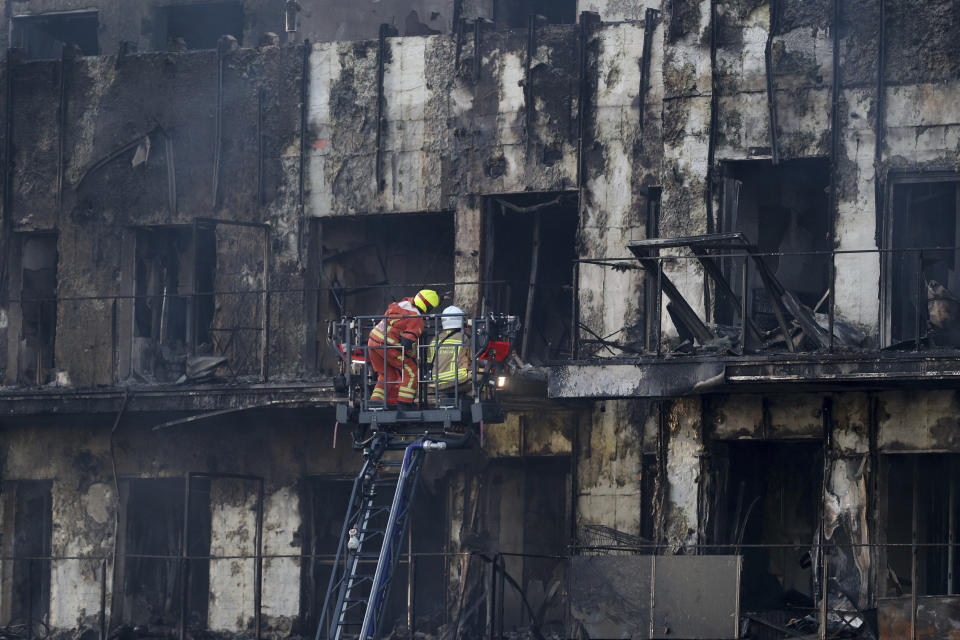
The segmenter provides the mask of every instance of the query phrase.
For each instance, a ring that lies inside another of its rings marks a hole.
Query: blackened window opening
[[[303,569],[301,573],[301,615],[307,629],[315,630],[319,620],[342,530],[354,479],[335,476],[316,476],[305,479],[303,496],[304,514]],[[446,529],[440,525],[446,519],[446,482],[433,482],[421,478],[413,504],[413,512],[409,520],[407,536],[411,536],[415,556],[413,581],[416,624],[416,630],[433,634],[444,621],[445,561],[443,557]],[[408,607],[409,572],[408,541],[406,536],[401,546],[402,552],[397,569],[394,573],[384,628],[406,627]],[[389,503],[394,488],[391,484],[377,489],[385,493],[378,499]],[[361,562],[376,563],[376,559],[366,559]],[[383,480],[391,478],[384,474]]]
[[[528,26],[529,16],[534,15],[543,16],[550,24],[572,24],[576,22],[577,10],[576,0],[494,0],[494,20],[498,24],[513,28],[523,28]]]
[[[21,274],[21,289],[20,294],[22,318],[20,354],[20,381],[29,384],[43,384],[50,381],[53,375],[57,318],[57,235],[52,233],[30,233],[22,235],[20,260]]]
[[[183,574],[181,561],[184,527],[184,479],[131,479],[126,481],[122,492],[123,546],[122,571],[123,583],[121,615],[124,623],[163,634],[173,632],[179,624]],[[191,481],[190,518],[188,555],[202,557],[189,560],[186,622],[189,629],[200,630],[206,628],[209,584],[209,559],[211,535],[210,481],[196,478]]]
[[[338,217],[315,222],[313,232],[319,239],[315,265],[311,269],[312,282],[318,291],[316,315],[317,327],[323,330],[329,321],[348,315],[381,315],[391,302],[413,296],[424,285],[435,285],[441,297],[441,308],[458,302],[446,294],[452,294],[454,275],[454,216],[449,213],[433,214],[374,215],[358,217]],[[324,348],[319,348],[319,370],[330,372],[336,364]]]
[[[830,256],[825,253],[829,251],[829,161],[821,158],[786,161],[774,166],[770,161],[727,162],[724,167],[723,202],[720,227],[725,232],[740,232],[762,253],[781,253],[793,255],[767,256],[763,260],[783,287],[810,309],[814,309],[830,288]],[[755,268],[748,266],[747,299],[748,313],[761,330],[774,329],[777,325],[769,294]],[[732,323],[739,315],[739,308],[724,296],[717,296],[717,320],[723,323]],[[740,295],[743,260],[731,259],[724,262],[725,270],[736,294]],[[818,312],[826,314],[827,308],[822,302]],[[824,252],[817,255],[802,255],[809,252]]]
[[[912,593],[913,553],[916,544],[917,594],[921,596],[958,594],[957,576],[960,575],[960,550],[955,548],[951,555],[948,545],[956,536],[957,519],[960,515],[957,492],[960,456],[953,454],[898,454],[884,457],[884,520],[882,524],[886,545],[885,550],[887,574],[881,577],[880,596],[895,597]]]
[[[818,503],[822,481],[822,445],[818,443],[744,442],[719,442],[714,444],[711,464],[716,490],[710,501],[713,514],[710,536],[713,544],[730,545],[718,548],[718,553],[737,553],[743,555],[741,600],[744,611],[784,610],[793,607],[813,607],[817,597],[812,587],[815,581],[810,554],[817,536],[819,517]]]
[[[191,343],[202,346],[210,344],[210,329],[214,312],[213,292],[216,263],[215,239],[212,230],[197,227],[197,246],[194,252],[193,226],[137,228],[134,319],[134,371],[142,377],[164,381],[174,380],[184,372],[184,362],[192,347]],[[191,337],[195,331],[197,335],[192,342]]]
[[[522,341],[518,353],[534,363],[569,358],[570,340],[572,270],[577,255],[576,242],[579,219],[576,194],[538,193],[492,198],[486,214],[491,217],[492,239],[487,241],[484,252],[485,271],[495,283],[483,287],[487,310],[519,316],[522,328]],[[531,288],[531,274],[534,284]]]
[[[564,603],[558,596],[564,583],[564,563],[560,558],[568,552],[570,527],[568,517],[572,496],[569,458],[564,456],[525,456],[518,459],[503,459],[492,462],[483,477],[471,481],[476,483],[479,508],[475,508],[469,498],[464,501],[464,513],[474,514],[463,526],[464,534],[482,549],[503,553],[503,569],[522,587],[523,597],[539,618],[536,622],[545,636],[563,636]],[[496,617],[506,631],[518,631],[531,625],[530,614],[517,590],[506,585],[505,591],[499,592]],[[478,638],[483,632],[483,617],[474,632]],[[521,429],[526,426],[521,418]]]
[[[13,574],[10,592],[10,618],[6,624],[28,624],[37,633],[41,622],[47,621],[50,601],[50,560],[52,528],[52,518],[51,481],[16,481],[13,485],[15,498],[13,521]]]
[[[893,187],[888,244],[893,251],[888,258],[890,269],[890,339],[894,343],[916,340],[919,329],[921,339],[928,338],[934,346],[960,346],[960,322],[956,301],[960,294],[960,264],[955,246],[960,246],[960,218],[958,212],[960,197],[960,180],[942,180],[911,183],[895,183]]]
[[[82,13],[69,13],[22,17],[14,17],[13,22],[13,46],[23,49],[28,59],[52,59],[61,57],[64,45],[73,45],[79,48],[82,55],[92,56],[99,54],[98,37],[98,16],[96,12],[84,12]]]
[[[220,37],[226,35],[233,36],[242,46],[244,19],[242,2],[221,2],[202,4],[176,5],[155,8],[157,17],[154,35],[154,48],[158,50],[178,49],[184,47],[188,49],[215,49]]]

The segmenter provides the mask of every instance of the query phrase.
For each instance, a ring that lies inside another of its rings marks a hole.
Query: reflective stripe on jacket
[[[429,360],[435,366],[436,378],[439,389],[444,389],[470,381],[471,375],[472,356],[469,337],[464,334],[460,329],[445,331],[438,339],[439,347],[430,347]]]
[[[424,322],[419,311],[413,304],[413,298],[404,298],[402,301],[392,303],[386,311],[383,318],[370,332],[370,339],[380,344],[386,343],[391,346],[395,346],[401,343],[402,338],[407,338],[415,342],[419,339],[424,327]]]

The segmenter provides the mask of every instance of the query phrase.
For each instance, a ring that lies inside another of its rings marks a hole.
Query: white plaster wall
[[[889,157],[914,162],[926,162],[944,159],[956,161],[960,158],[960,81],[935,84],[923,84],[888,87],[886,94],[886,122],[887,126],[885,152]]]
[[[296,535],[301,523],[299,496],[294,487],[284,487],[265,497],[263,552],[265,556],[299,554],[301,550]],[[262,602],[264,615],[275,617],[293,617],[299,615],[300,605],[300,559],[291,557],[277,558],[266,557],[263,566],[263,583]]]
[[[581,232],[588,255],[592,257],[622,257],[631,255],[626,245],[631,239],[643,239],[642,219],[632,211],[637,204],[633,196],[632,184],[635,171],[641,170],[634,160],[633,151],[639,117],[640,64],[642,56],[644,31],[642,23],[629,23],[604,27],[596,36],[600,40],[593,128],[594,135],[603,147],[604,172],[591,172],[587,177],[588,200],[584,202],[581,218]],[[588,314],[592,329],[601,335],[607,335],[635,321],[636,305],[633,296],[640,274],[631,271],[622,272],[585,266],[581,271],[581,290],[594,291],[592,309],[601,313]],[[663,94],[663,83],[659,60],[651,55],[651,68],[649,104],[654,107]],[[656,43],[662,40],[662,24],[653,34]],[[658,127],[660,123],[647,121],[645,126]]]
[[[86,616],[99,616],[102,585],[101,560],[88,560],[66,559],[51,562],[50,625],[57,628],[75,628]],[[88,529],[91,533],[98,528],[103,532],[112,534],[113,512],[116,499],[113,487],[106,483],[92,483],[82,494],[53,490],[53,514],[79,509],[84,519],[89,519],[96,523],[96,527]],[[90,557],[103,556],[107,540],[75,535],[75,530],[70,526],[73,522],[54,526],[51,548],[55,550],[53,554],[69,557]],[[112,575],[108,564],[106,594],[110,593]],[[109,615],[109,598],[106,609]]]
[[[502,190],[507,193],[523,190],[523,181],[526,152],[524,141],[525,137],[522,120],[518,120],[517,115],[525,106],[524,84],[525,70],[524,60],[516,53],[509,52],[498,56],[495,62],[496,74],[498,80],[500,97],[498,105],[496,130],[506,163],[506,171],[502,178]]]
[[[425,59],[426,49],[431,39],[420,37],[390,38],[391,61],[384,67],[385,127],[383,145],[384,168],[383,173],[385,184],[382,196],[386,209],[397,211],[419,211],[431,208],[428,204],[430,175],[437,175],[436,167],[440,165],[440,156],[425,152],[425,106],[430,97]]]
[[[211,481],[211,556],[249,556],[249,558],[229,558],[211,559],[209,569],[209,586],[208,629],[212,631],[233,632],[245,629],[249,620],[254,617],[254,591],[255,561],[252,557],[256,552],[256,491],[253,484],[232,480],[215,479]]]
[[[697,544],[699,520],[698,508],[700,473],[700,457],[703,453],[702,423],[699,397],[674,401],[669,420],[670,431],[667,449],[666,474],[667,490],[666,495],[667,539],[676,551],[684,546]]]
[[[308,141],[307,179],[309,190],[309,207],[312,215],[322,216],[333,213],[333,202],[331,190],[325,176],[326,159],[332,149],[330,142],[333,124],[333,119],[330,113],[330,86],[340,75],[342,66],[339,55],[340,44],[334,42],[314,44],[309,58],[308,111],[308,125],[314,134],[313,139]]]
[[[708,27],[710,16],[710,1],[704,0],[699,5],[699,27],[667,48],[663,61],[663,73],[674,78],[674,85],[666,88],[664,96],[664,110],[668,108],[667,101],[681,101],[686,110],[686,119],[679,134],[665,138],[663,152],[665,174],[681,177],[682,185],[665,176],[661,205],[661,233],[664,237],[706,233],[706,185],[709,138],[711,82],[711,65],[709,49],[696,39]],[[702,272],[695,260],[684,260],[664,264],[664,270],[693,309],[703,318],[704,309]],[[675,335],[676,331],[664,305],[662,309],[661,326],[668,335]],[[683,86],[677,86],[677,78],[684,78]]]
[[[640,78],[640,63],[643,47],[643,27],[634,23],[611,27],[601,33],[600,58],[598,62],[598,83],[595,109],[594,134],[603,144],[606,171],[590,176],[588,184],[592,202],[601,213],[602,226],[584,227],[584,232],[598,239],[598,248],[602,248],[601,256],[629,256],[626,244],[637,232],[630,217],[633,202],[631,184],[636,167],[632,159],[632,146],[639,116],[638,105]],[[602,335],[608,335],[631,321],[630,314],[636,307],[628,293],[632,291],[637,274],[631,271],[621,272],[605,269],[603,273],[604,309]],[[598,219],[591,215],[587,221]]]
[[[646,8],[662,9],[662,0],[578,0],[577,7],[577,15],[586,10],[599,13],[601,20],[609,22],[619,21],[640,20],[644,18]]]
[[[629,403],[625,401],[607,401],[604,412],[594,411],[589,434],[590,444],[581,443],[579,467],[580,485],[578,490],[576,511],[580,521],[584,523],[602,524],[635,535],[639,533],[641,492],[638,474],[641,467],[641,452],[638,435],[642,427],[629,422]],[[587,451],[591,452],[589,458],[583,457]]]
[[[837,248],[841,250],[876,249],[876,217],[874,184],[875,172],[873,161],[876,140],[870,115],[875,92],[868,89],[850,89],[842,92],[847,108],[846,126],[840,130],[840,143],[847,157],[856,164],[853,192],[842,195],[837,204],[836,230]],[[879,326],[879,287],[880,259],[877,253],[838,254],[835,259],[836,271],[835,287],[836,297],[836,313],[840,317],[860,325],[869,332],[876,332]]]

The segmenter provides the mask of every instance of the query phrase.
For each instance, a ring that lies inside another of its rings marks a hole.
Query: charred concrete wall
[[[277,415],[257,411],[224,421],[213,417],[202,426],[180,424],[152,430],[169,417],[163,414],[128,414],[112,429],[112,418],[84,417],[70,427],[55,419],[22,426],[6,425],[0,445],[4,494],[19,482],[50,480],[52,529],[49,625],[56,632],[84,627],[97,628],[102,596],[111,626],[125,624],[123,601],[136,595],[113,591],[137,552],[130,539],[130,481],[168,481],[182,498],[185,473],[193,472],[193,502],[209,512],[209,543],[191,553],[214,556],[208,563],[209,602],[205,619],[188,618],[190,625],[216,633],[241,635],[251,630],[255,613],[255,563],[259,477],[264,486],[262,607],[264,632],[280,637],[312,636],[314,630],[304,628],[303,575],[311,561],[306,545],[309,512],[303,499],[310,478],[351,478],[363,463],[344,428],[335,443],[331,415],[312,412],[309,418],[295,412],[285,415],[279,428]],[[540,537],[555,539],[551,553],[561,553],[573,517],[567,499],[576,412],[559,412],[542,421],[534,412],[513,413],[505,425],[488,429],[484,449],[431,457],[424,470],[425,486],[438,488],[424,494],[425,513],[440,514],[448,500],[450,522],[429,522],[419,531],[435,530],[436,544],[427,555],[464,549],[493,554],[500,550],[537,554]],[[535,606],[541,606],[558,575],[554,563],[512,558],[511,575],[534,588]],[[174,539],[167,560],[172,571],[178,565],[179,544]],[[442,594],[442,573],[421,575]],[[323,528],[339,531],[342,515],[338,511]],[[456,593],[461,577],[452,568],[449,588]],[[5,601],[11,581],[0,582],[0,601]],[[519,612],[520,602],[515,594],[506,601]],[[191,541],[204,535],[194,522]],[[205,474],[211,477],[205,490],[198,479]],[[165,513],[159,504],[150,504],[154,514]],[[0,569],[6,575],[12,561],[7,561]],[[168,525],[151,518],[153,528]],[[551,504],[538,506],[538,495]]]
[[[349,436],[332,449],[332,433],[306,424],[281,434],[258,418],[191,432],[149,431],[158,418],[140,415],[125,420],[112,438],[117,476],[112,473],[110,424],[79,429],[54,426],[5,429],[3,441],[4,482],[40,479],[52,479],[52,517],[54,528],[51,555],[66,559],[54,561],[51,568],[50,625],[58,630],[99,625],[102,560],[81,558],[107,558],[110,569],[107,574],[107,614],[112,600],[114,536],[117,501],[115,478],[177,478],[181,487],[186,472],[224,472],[248,474],[264,478],[264,554],[298,556],[301,551],[301,516],[297,487],[302,478],[315,474],[354,474],[358,460],[350,452]],[[256,483],[224,479],[211,480],[210,501],[212,513],[210,555],[249,557],[210,561],[210,613],[205,625],[212,631],[238,632],[245,630],[253,617],[256,498]],[[292,622],[300,614],[300,558],[265,558],[263,603],[266,627],[288,633]],[[43,429],[43,438],[37,438],[37,429]]]
[[[168,47],[165,9],[169,6],[200,5],[211,3],[195,2],[190,3],[146,2],[127,3],[115,2],[78,2],[74,0],[46,0],[42,2],[9,2],[4,19],[5,28],[1,37],[3,48],[24,44],[10,39],[13,29],[8,27],[11,22],[22,18],[39,17],[80,12],[96,12],[96,36],[100,55],[116,55],[124,45],[140,51],[166,51]],[[285,3],[281,0],[239,0],[234,3],[228,2],[223,4],[235,4],[239,18],[237,34],[231,26],[224,26],[222,17],[197,15],[192,19],[207,21],[203,26],[213,41],[221,35],[233,35],[247,47],[256,46],[265,33],[273,32],[286,41],[285,18]]]
[[[302,276],[305,263],[299,206],[299,103],[303,78],[302,51],[294,48],[214,52],[89,58],[15,65],[9,86],[14,155],[12,185],[5,217],[7,242],[15,242],[12,234],[54,230],[58,235],[58,290],[56,360],[61,383],[83,386],[110,384],[128,377],[136,274],[136,228],[178,227],[188,230],[197,218],[219,219],[233,223],[269,225],[269,233],[234,225],[216,225],[217,291],[230,292],[219,298],[212,326],[227,332],[231,326],[264,327],[262,292],[266,286],[291,292],[270,298],[270,351],[277,378],[301,372],[304,338]],[[260,333],[243,337],[255,362],[263,349]],[[245,305],[251,317],[238,318],[230,310]],[[204,290],[187,286],[185,273],[179,295]],[[11,292],[14,305],[19,292]]]

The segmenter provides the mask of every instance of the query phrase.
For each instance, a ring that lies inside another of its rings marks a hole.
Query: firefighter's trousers
[[[385,399],[387,404],[406,403],[413,403],[417,395],[418,371],[416,359],[406,352],[399,346],[386,346],[374,339],[369,339],[368,344],[368,356],[371,366],[378,375],[378,379],[370,399],[372,403],[383,403]]]

